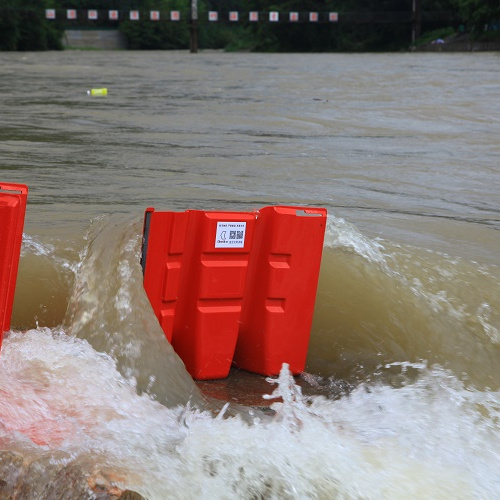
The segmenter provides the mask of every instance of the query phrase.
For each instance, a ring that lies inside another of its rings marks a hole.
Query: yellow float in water
[[[93,96],[107,96],[108,91],[107,88],[97,88],[99,89],[95,89],[87,90],[87,94]]]

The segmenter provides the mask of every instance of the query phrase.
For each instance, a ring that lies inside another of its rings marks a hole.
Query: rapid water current
[[[71,465],[106,478],[120,490],[130,489],[150,499],[233,498],[369,498],[497,498],[500,494],[500,180],[500,56],[496,54],[228,54],[217,52],[67,52],[59,53],[0,53],[0,181],[25,183],[30,187],[11,331],[5,334],[0,357],[0,449],[20,453],[31,468],[24,478],[26,497],[48,498],[47,480]],[[231,393],[216,403],[193,381],[164,336],[144,293],[140,260],[143,212],[149,205],[161,210],[252,210],[278,204],[326,207],[329,213],[306,371],[293,379],[284,367],[279,377],[260,381],[261,391],[249,405]],[[88,97],[86,89],[108,87],[108,97]],[[3,485],[13,483],[12,470],[0,464]]]

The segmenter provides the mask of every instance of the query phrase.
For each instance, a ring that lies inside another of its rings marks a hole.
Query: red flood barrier
[[[152,306],[166,336],[194,379],[224,378],[229,372],[236,344],[255,216],[250,213],[187,211],[182,213],[168,212],[156,212],[152,209],[147,209],[145,217],[142,265],[144,273],[144,286]]]
[[[166,336],[194,379],[226,378],[233,361],[241,368],[266,375],[279,373],[282,363],[288,363],[293,374],[304,370],[314,305],[326,223],[326,209],[294,207],[266,207],[254,212],[210,212],[190,210],[183,212],[157,212],[150,207],[145,213],[141,262],[144,275],[144,287],[154,311]]]
[[[12,312],[21,246],[28,191],[27,186],[19,184],[0,183],[0,319],[1,323],[0,336],[0,347],[4,332],[9,330]]]
[[[323,247],[327,213],[325,209],[270,206],[260,210],[253,242],[251,262],[249,268],[242,315],[234,361],[238,367],[256,373],[267,375],[278,375],[283,363],[288,363],[290,371],[294,374],[302,372],[305,367]]]

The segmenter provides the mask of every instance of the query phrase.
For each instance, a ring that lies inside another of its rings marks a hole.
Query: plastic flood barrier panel
[[[188,211],[184,212],[157,212],[149,208],[145,213],[142,261],[144,276],[144,286],[154,311],[167,338],[194,379],[213,379],[226,377],[230,369],[236,344],[255,220],[253,213]]]
[[[27,186],[19,184],[0,183],[0,322],[0,348],[4,332],[10,329],[10,324],[15,291],[22,238],[28,191]]]
[[[288,363],[293,374],[304,370],[313,313],[327,216],[325,209],[297,207],[267,207],[253,212],[218,212],[212,211],[158,212],[149,207],[145,213],[141,262],[144,275],[144,286],[153,309],[166,336],[194,379],[226,378],[233,362],[242,369],[266,375],[278,374],[283,363]]]
[[[278,375],[283,363],[287,362],[293,375],[302,372],[305,368],[322,254],[327,213],[325,209],[270,206],[260,210],[253,241],[252,252],[244,298],[241,321],[234,361],[238,367],[252,372],[267,375]]]

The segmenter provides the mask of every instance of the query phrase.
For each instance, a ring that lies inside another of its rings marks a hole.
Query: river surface
[[[5,334],[0,360],[0,439],[2,449],[18,451],[50,472],[74,463],[92,471],[113,471],[117,487],[136,491],[148,498],[364,498],[496,498],[500,497],[500,57],[497,53],[435,54],[228,54],[217,52],[66,52],[60,53],[0,53],[0,181],[26,183],[30,189],[11,332]],[[249,210],[277,204],[326,207],[329,213],[306,371],[293,380],[284,369],[277,384],[262,379],[263,393],[282,397],[261,402],[275,412],[231,405],[225,413],[205,398],[165,339],[144,293],[139,262],[143,213],[149,205],[159,210]],[[43,497],[45,476],[39,472],[25,479]],[[88,97],[87,89],[108,87],[108,97]]]

